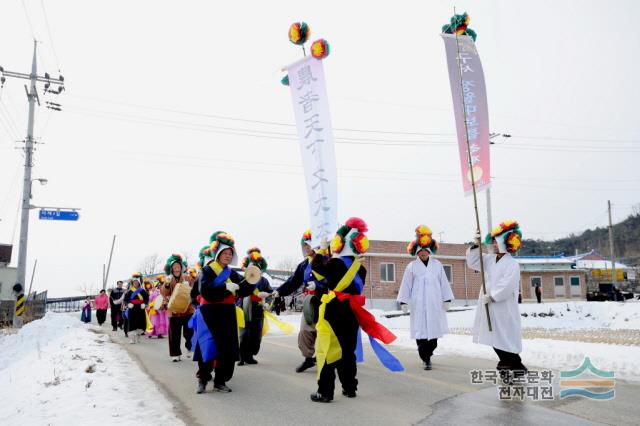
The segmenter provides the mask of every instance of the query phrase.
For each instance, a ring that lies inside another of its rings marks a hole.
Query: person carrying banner
[[[408,312],[410,307],[410,337],[416,340],[419,355],[423,362],[424,370],[432,370],[431,357],[437,345],[437,339],[441,337],[448,332],[446,313],[454,297],[442,264],[430,255],[435,254],[438,248],[437,242],[433,239],[431,230],[426,225],[419,225],[415,231],[415,240],[410,243],[407,248],[408,254],[418,257],[410,263],[405,270],[397,299],[401,304],[403,312]]]
[[[142,277],[140,273],[135,273],[132,277],[131,283],[132,285],[129,291],[125,295],[124,301],[127,307],[126,316],[127,314],[127,333],[134,332],[130,338],[130,343],[134,344],[140,342],[140,335],[142,335],[147,328],[147,320],[145,312],[145,309],[148,303],[148,294],[141,285]]]
[[[243,307],[245,322],[245,326],[242,330],[240,336],[240,359],[238,366],[259,363],[253,358],[259,353],[264,327],[265,315],[265,311],[268,307],[265,302],[265,298],[270,297],[273,291],[268,280],[263,275],[256,285],[253,293],[243,299]],[[247,254],[242,263],[243,268],[253,265],[257,267],[263,272],[267,270],[267,263],[259,248],[253,247],[248,250]]]
[[[330,291],[322,296],[317,323],[316,355],[318,370],[318,390],[309,396],[313,402],[331,402],[334,395],[336,369],[342,386],[342,394],[349,398],[355,398],[358,384],[356,361],[362,361],[362,345],[359,331],[360,327],[368,334],[375,353],[385,366],[393,371],[403,371],[402,367],[398,360],[385,350],[375,339],[379,339],[389,345],[396,337],[388,330],[376,321],[374,316],[364,309],[365,298],[362,294],[367,271],[361,263],[361,256],[368,250],[369,242],[365,234],[368,225],[360,218],[350,218],[337,232],[330,245],[333,256],[326,264],[319,255],[313,259],[313,268],[326,277],[328,287]]]
[[[111,311],[111,323],[113,331],[117,331],[117,328],[123,328],[123,320],[122,303],[124,299],[125,292],[122,287],[123,283],[122,281],[117,281],[116,288],[111,290],[109,298],[110,307]]]
[[[317,364],[314,355],[315,351],[316,333],[315,324],[317,320],[317,313],[320,303],[320,297],[327,292],[326,279],[312,268],[312,262],[316,254],[311,245],[312,238],[311,230],[306,230],[303,235],[300,241],[302,253],[305,258],[296,268],[293,274],[277,289],[271,294],[276,300],[292,294],[301,287],[304,286],[306,312],[301,317],[300,328],[298,336],[298,346],[301,353],[304,358],[303,362],[296,368],[296,372],[301,373]]]
[[[173,362],[179,362],[182,356],[181,343],[182,336],[184,335],[186,349],[190,352],[192,351],[192,339],[193,331],[188,326],[189,321],[195,310],[191,302],[191,288],[193,284],[193,279],[191,274],[185,273],[187,265],[186,261],[182,255],[174,253],[167,260],[165,264],[164,270],[166,277],[164,282],[160,288],[160,292],[164,299],[164,307],[166,310],[168,318],[168,336],[169,354]],[[179,294],[174,294],[174,292],[182,292]],[[169,303],[173,298],[173,303]],[[180,287],[176,290],[179,283]]]
[[[203,266],[197,284],[192,287],[191,296],[199,301],[199,306],[189,323],[194,331],[194,361],[198,361],[198,370],[196,376],[198,380],[197,394],[204,393],[207,383],[212,380],[212,373],[215,369],[213,380],[214,392],[232,392],[226,383],[232,378],[235,364],[239,359],[238,320],[243,320],[242,310],[235,305],[236,297],[244,297],[252,294],[255,287],[244,280],[242,276],[231,269],[228,265],[238,263],[234,245],[234,239],[227,233],[218,230],[210,238],[211,245],[203,260]]]
[[[482,254],[486,279],[486,287],[487,293],[480,292],[473,330],[473,342],[491,346],[499,357],[499,361],[496,368],[500,371],[502,376],[508,376],[512,373],[517,375],[525,373],[528,369],[523,365],[519,354],[522,350],[522,339],[520,315],[517,299],[519,294],[520,278],[520,271],[519,264],[511,255],[521,247],[522,234],[518,222],[514,221],[504,221],[487,235],[485,239],[485,244],[490,247],[491,254]],[[476,235],[476,244],[467,250],[466,259],[468,267],[480,272],[480,236]],[[493,330],[489,332],[485,309],[488,304]]]

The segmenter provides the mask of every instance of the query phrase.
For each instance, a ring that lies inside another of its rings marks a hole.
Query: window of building
[[[452,273],[453,275],[452,265],[443,265],[444,270],[448,280],[450,284],[453,282],[453,278]]]
[[[580,278],[577,276],[573,276],[570,278],[570,282],[571,286],[580,286]]]
[[[393,263],[381,263],[380,266],[380,281],[383,282],[395,282],[395,264]]]
[[[564,277],[554,277],[555,296],[564,297],[566,297],[565,286]]]
[[[541,277],[531,277],[531,285],[532,287],[541,286]]]

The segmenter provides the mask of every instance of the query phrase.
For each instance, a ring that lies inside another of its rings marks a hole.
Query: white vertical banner
[[[310,222],[314,246],[318,245],[323,238],[330,240],[337,229],[337,186],[336,165],[331,123],[322,61],[307,55],[303,60],[299,61],[288,67],[289,84],[291,91],[307,190],[310,216]]]
[[[490,151],[488,110],[486,89],[482,65],[473,38],[466,35],[441,34],[444,40],[450,80],[458,140],[463,188],[466,196],[472,194],[471,174],[469,164],[469,154],[471,159],[476,190],[480,191],[489,187],[491,182],[490,173]],[[467,147],[467,136],[469,145]]]

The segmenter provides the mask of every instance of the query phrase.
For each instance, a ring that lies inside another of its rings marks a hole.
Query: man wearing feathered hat
[[[320,255],[313,258],[313,268],[326,277],[329,293],[322,295],[317,324],[316,354],[318,373],[318,389],[310,397],[313,402],[330,402],[334,395],[336,369],[342,386],[342,394],[348,398],[355,398],[358,384],[356,361],[362,359],[361,345],[359,343],[359,328],[368,335],[375,354],[386,367],[393,371],[403,371],[402,366],[396,358],[385,349],[376,339],[388,344],[395,340],[395,335],[376,321],[374,316],[364,308],[365,300],[363,293],[366,275],[366,270],[362,263],[364,254],[368,251],[367,225],[362,219],[351,217],[337,231],[330,244],[332,258],[325,263]]]
[[[300,329],[298,336],[298,346],[303,357],[304,361],[296,368],[296,372],[301,373],[317,364],[314,357],[315,350],[316,334],[315,324],[317,320],[317,310],[320,304],[319,297],[327,291],[326,280],[316,271],[312,267],[312,262],[316,253],[311,245],[312,237],[311,230],[306,230],[303,235],[300,242],[302,251],[305,258],[296,268],[295,272],[273,293],[273,297],[284,297],[290,295],[300,288],[304,286],[305,300],[305,313],[301,316]],[[321,248],[318,252],[322,254]]]
[[[180,309],[172,305],[171,307],[167,306],[167,313],[169,322],[168,333],[168,340],[170,356],[174,362],[180,361],[182,356],[181,343],[182,334],[184,336],[185,342],[185,346],[190,353],[192,349],[191,343],[193,332],[188,326],[188,322],[195,311],[189,296],[185,303],[180,304]],[[182,287],[192,286],[193,282],[192,276],[186,273],[187,263],[185,258],[180,254],[174,252],[166,261],[164,270],[166,277],[159,290],[167,303],[170,299],[175,291],[182,291],[182,288],[175,290],[179,283]],[[178,293],[175,297],[179,297]]]
[[[237,264],[237,257],[234,239],[227,233],[218,231],[211,236],[209,249],[204,255],[202,268],[197,285],[192,286],[191,297],[199,301],[199,306],[190,322],[195,334],[194,361],[198,362],[198,371],[196,375],[198,379],[197,393],[204,393],[208,382],[213,379],[214,391],[223,392],[232,392],[226,383],[232,378],[235,364],[239,357],[238,323],[236,309],[236,297],[244,297],[250,295],[255,287],[249,284],[236,272],[230,268],[230,264]],[[212,377],[212,372],[215,368],[215,377]]]
[[[254,292],[243,299],[243,307],[245,322],[245,327],[242,329],[240,339],[240,357],[239,366],[246,364],[257,364],[258,362],[254,357],[259,353],[264,323],[264,309],[268,308],[264,300],[270,296],[273,291],[267,278],[262,276],[255,286]],[[246,268],[251,265],[255,266],[263,272],[267,270],[267,261],[263,256],[259,248],[253,247],[247,251],[247,255],[242,262],[242,267]]]
[[[521,245],[522,235],[519,225],[516,221],[504,221],[485,237],[485,244],[490,247],[490,254],[483,254],[483,261],[485,273],[486,295],[481,290],[477,307],[473,332],[473,342],[492,346],[499,358],[497,369],[501,371],[514,371],[520,374],[528,369],[523,365],[519,354],[522,350],[521,326],[518,300],[520,281],[520,271],[519,264],[510,254],[517,252]],[[472,269],[480,272],[480,236],[476,235],[476,244],[467,250],[467,265]],[[485,306],[488,305],[492,328],[489,332]]]
[[[407,250],[410,255],[418,257],[410,263],[405,270],[397,299],[401,304],[403,311],[407,312],[410,306],[410,337],[416,340],[419,355],[423,362],[425,370],[432,370],[431,357],[437,346],[437,339],[448,333],[446,313],[454,297],[443,267],[439,261],[431,256],[436,253],[438,246],[437,242],[433,239],[431,230],[426,225],[419,225],[415,231],[415,239],[408,245]]]

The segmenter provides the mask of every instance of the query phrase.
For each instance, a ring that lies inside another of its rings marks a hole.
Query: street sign
[[[39,212],[39,220],[52,220],[73,221],[77,221],[79,218],[79,213],[75,211],[48,210],[42,209]]]

